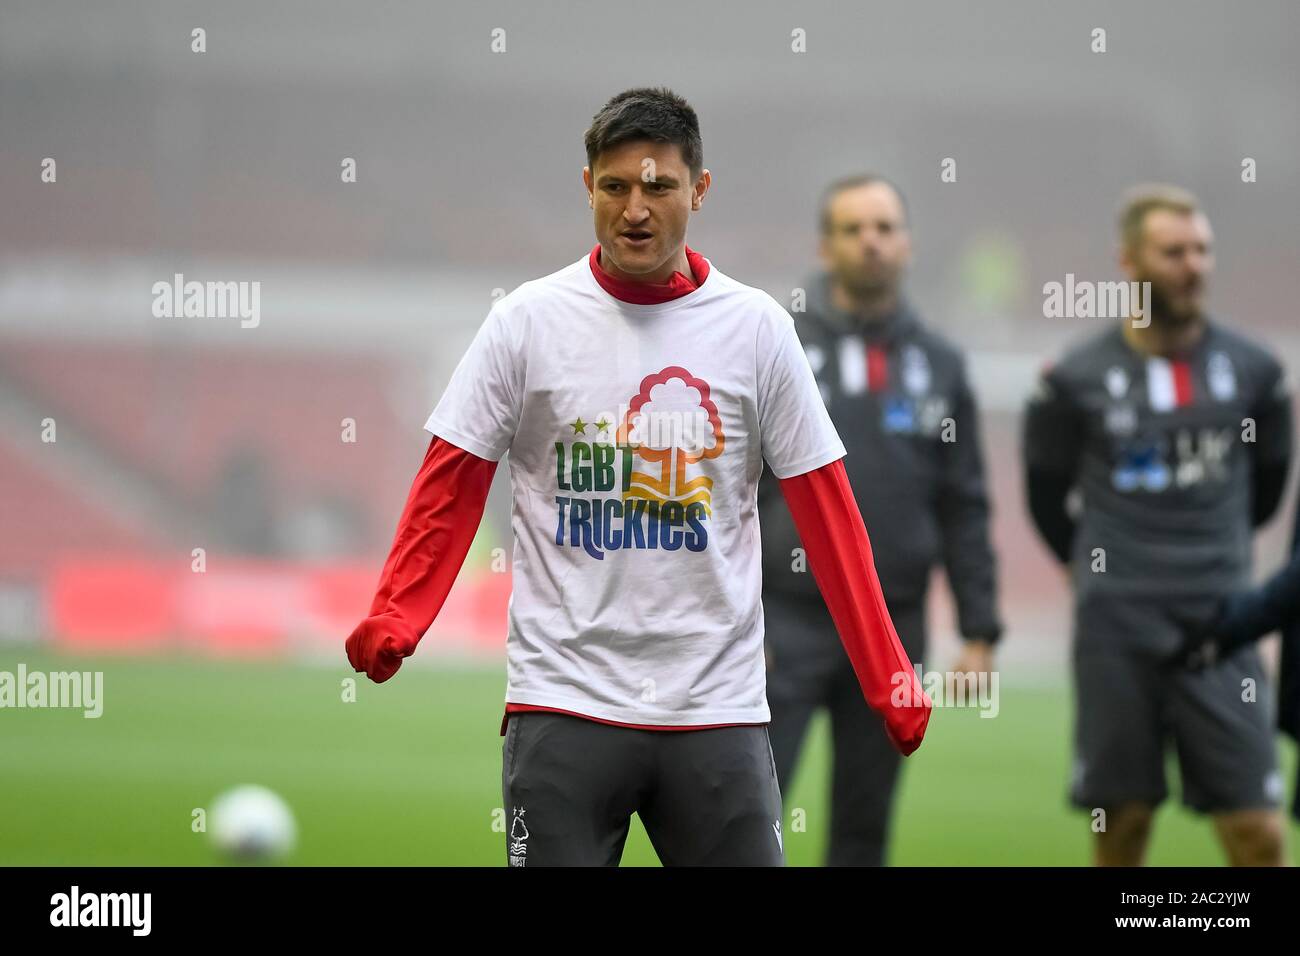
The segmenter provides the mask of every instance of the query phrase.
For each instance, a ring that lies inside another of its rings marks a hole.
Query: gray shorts
[[[1253,645],[1197,673],[1184,669],[1176,658],[1183,636],[1171,613],[1193,617],[1212,614],[1212,598],[1170,599],[1106,596],[1091,593],[1076,604],[1073,654],[1075,701],[1075,761],[1070,790],[1071,803],[1090,810],[1132,801],[1157,806],[1168,794],[1164,769],[1168,744],[1172,744],[1179,763],[1183,804],[1198,813],[1278,807],[1283,791],[1273,734],[1273,694]]]
[[[527,712],[510,715],[503,750],[502,782],[506,825],[507,864],[514,866],[616,866],[620,861],[632,814],[637,813],[663,865],[784,866],[781,800],[766,725],[683,731],[651,731],[613,726],[563,714]]]

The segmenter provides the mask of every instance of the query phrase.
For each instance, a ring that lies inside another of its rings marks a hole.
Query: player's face
[[[888,184],[878,182],[841,191],[830,201],[829,212],[830,229],[821,241],[821,256],[827,269],[851,294],[867,296],[890,292],[896,288],[910,259],[911,251],[909,232],[901,199]]]
[[[707,169],[694,181],[677,145],[637,140],[602,152],[596,159],[594,168],[584,168],[583,176],[593,208],[595,232],[602,251],[602,265],[611,272],[648,281],[666,281],[686,241],[688,219],[692,211],[699,208],[711,178]]]
[[[1123,256],[1123,264],[1130,280],[1151,283],[1153,313],[1176,322],[1190,322],[1200,316],[1207,281],[1214,264],[1211,229],[1206,217],[1199,212],[1190,214],[1155,208],[1144,217],[1141,242]]]

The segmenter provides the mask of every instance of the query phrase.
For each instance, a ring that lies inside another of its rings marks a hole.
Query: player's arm
[[[493,308],[454,371],[442,397],[424,427],[434,435],[408,497],[368,616],[345,642],[352,666],[379,683],[393,676],[436,617],[460,569],[480,523],[495,470],[513,440],[521,412],[524,373],[522,357],[520,319],[512,315],[504,299]]]
[[[1175,615],[1175,620],[1183,629],[1185,642],[1181,651],[1186,665],[1196,668],[1205,665],[1218,656],[1228,654],[1263,637],[1275,630],[1300,626],[1300,511],[1297,511],[1297,522],[1290,561],[1258,588],[1243,589],[1226,597],[1209,618],[1193,619]]]
[[[1293,553],[1290,562],[1275,574],[1261,587],[1235,594],[1225,600],[1213,629],[1221,649],[1229,651],[1300,620],[1300,550]]]
[[[348,658],[355,670],[364,672],[377,683],[391,678],[436,618],[462,566],[481,521],[497,462],[483,459],[434,436],[411,488],[368,615],[345,642]]]
[[[980,440],[978,408],[966,377],[964,363],[959,372],[956,403],[952,415],[955,426],[955,440],[941,443],[942,466],[941,485],[937,506],[945,568],[955,600],[960,633],[966,641],[993,645],[1001,635],[1002,627],[996,608],[996,561],[989,540],[990,507]]]
[[[922,742],[932,707],[893,626],[876,573],[871,545],[841,459],[811,471],[779,481],[804,546],[809,564],[851,662],[867,703],[883,717],[888,735],[898,750],[906,756],[916,750]]]
[[[1079,415],[1053,369],[1044,371],[1027,407],[1022,436],[1022,447],[1026,496],[1035,527],[1051,551],[1063,563],[1069,563],[1076,527],[1067,507],[1067,500],[1076,480],[1080,449],[1084,435]]]
[[[869,540],[841,460],[846,453],[828,413],[790,317],[775,302],[761,323],[757,342],[759,426],[763,456],[780,484],[815,578],[853,666],[868,704],[882,716],[890,739],[901,752],[908,755],[920,745],[932,706],[892,625],[877,578]]]
[[[1291,399],[1285,385],[1285,375],[1279,366],[1271,371],[1268,385],[1252,413],[1255,426],[1254,440],[1249,446],[1252,459],[1252,518],[1255,528],[1265,524],[1274,516],[1283,496],[1293,450],[1292,440],[1293,428]]]

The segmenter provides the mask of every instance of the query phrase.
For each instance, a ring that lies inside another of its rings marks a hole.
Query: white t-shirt
[[[513,590],[509,604],[506,701],[558,708],[618,722],[669,726],[767,722],[757,487],[764,460],[779,479],[800,475],[845,456],[789,316],[768,293],[739,283],[712,266],[698,289],[662,304],[640,305],[620,301],[598,285],[586,256],[549,276],[525,283],[495,304],[457,368],[425,429],[468,452],[496,462],[508,451],[513,497]]]

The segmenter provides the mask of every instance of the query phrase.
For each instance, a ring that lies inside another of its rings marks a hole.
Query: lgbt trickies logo
[[[556,546],[581,547],[590,557],[603,561],[605,551],[624,548],[701,551],[707,549],[713,479],[703,472],[702,463],[721,456],[726,441],[708,383],[679,366],[670,366],[644,378],[635,397],[614,415],[601,414],[591,423],[579,417],[567,426],[573,433],[555,442],[557,494]]]

